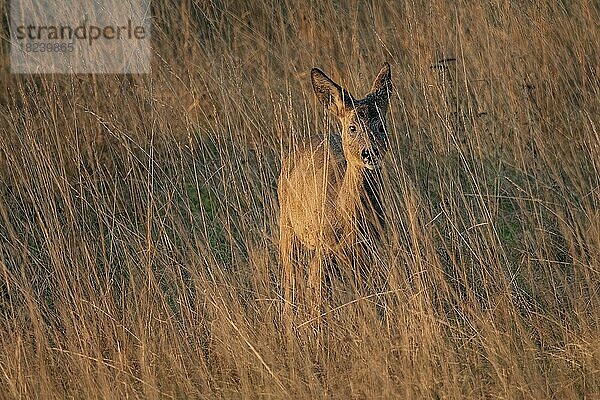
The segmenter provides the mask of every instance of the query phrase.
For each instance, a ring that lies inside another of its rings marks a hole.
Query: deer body
[[[278,184],[278,193],[280,205],[280,252],[285,273],[286,298],[291,301],[297,280],[297,272],[294,265],[292,254],[295,248],[304,247],[315,252],[308,273],[309,287],[320,287],[322,276],[322,258],[331,256],[348,260],[350,252],[356,255],[356,250],[371,245],[383,226],[383,211],[380,194],[381,184],[380,162],[387,148],[387,138],[385,115],[392,88],[389,64],[386,63],[376,78],[370,93],[363,99],[357,100],[318,69],[312,69],[312,82],[316,95],[329,111],[339,118],[342,126],[342,133],[332,133],[312,141],[282,161],[282,169]]]
[[[284,228],[292,231],[295,238],[306,248],[312,250],[322,249],[329,252],[339,253],[350,247],[363,235],[370,225],[383,223],[381,201],[378,189],[375,184],[380,178],[380,171],[367,171],[348,164],[343,154],[340,135],[331,134],[320,142],[312,141],[310,147],[301,152],[283,168],[278,192],[281,204],[281,224],[288,224]]]

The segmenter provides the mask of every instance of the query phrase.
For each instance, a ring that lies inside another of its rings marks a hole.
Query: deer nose
[[[361,153],[363,160],[366,164],[375,164],[377,159],[379,158],[379,153],[378,149],[374,147],[370,149],[364,148]]]

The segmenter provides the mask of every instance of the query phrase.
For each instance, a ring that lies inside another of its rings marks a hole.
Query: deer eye
[[[356,133],[356,129],[357,130],[355,125],[350,125],[349,127],[349,131],[352,133]]]

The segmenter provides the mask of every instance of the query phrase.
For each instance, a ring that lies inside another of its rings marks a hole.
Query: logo
[[[149,73],[151,54],[150,27],[150,0],[77,0],[11,0],[10,7],[11,58],[11,73]]]

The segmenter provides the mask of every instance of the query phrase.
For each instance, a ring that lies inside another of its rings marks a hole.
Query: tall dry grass
[[[266,0],[256,2],[153,1],[153,73],[145,76],[18,76],[8,74],[7,4],[0,3],[3,20],[0,95],[0,398],[568,398],[600,398],[600,6],[593,0],[550,2],[302,2]],[[312,94],[308,70],[317,65],[354,91],[362,94],[383,60],[391,61],[396,90],[388,116],[393,142],[386,163],[386,196],[389,234],[375,266],[387,277],[385,290],[364,294],[339,286],[340,296],[330,298],[321,321],[297,318],[290,338],[281,323],[281,268],[277,258],[277,201],[275,189],[281,154],[307,137],[332,127]]]

